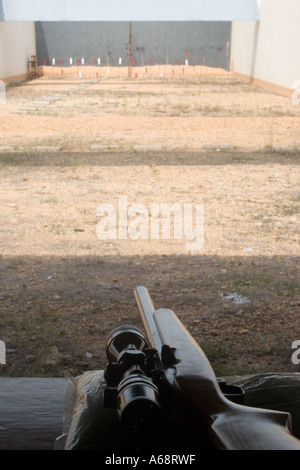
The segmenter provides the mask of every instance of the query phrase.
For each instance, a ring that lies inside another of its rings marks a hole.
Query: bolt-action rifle
[[[176,410],[187,417],[191,416],[205,427],[213,448],[229,450],[300,450],[300,440],[291,434],[291,417],[289,413],[251,407],[242,404],[243,390],[216,377],[206,355],[172,310],[162,308],[155,310],[148,291],[145,287],[139,286],[134,292],[146,335],[139,329],[133,326],[122,326],[114,330],[109,337],[106,348],[108,362],[105,372],[106,387],[104,391],[104,406],[117,408],[122,424],[128,432],[141,436],[144,432],[155,431],[159,427],[163,417],[169,414],[176,414]]]

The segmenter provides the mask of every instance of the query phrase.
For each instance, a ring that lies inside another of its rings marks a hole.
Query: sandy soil
[[[290,100],[237,80],[225,72],[202,69],[198,74],[160,72],[147,77],[105,76],[76,78],[64,76],[43,78],[7,88],[6,105],[0,105],[1,235],[0,339],[6,341],[7,363],[0,371],[8,375],[74,375],[88,369],[104,368],[106,361],[104,348],[110,330],[121,323],[141,325],[132,290],[138,285],[145,285],[152,295],[155,306],[173,309],[206,352],[217,374],[224,375],[299,370],[299,366],[291,364],[292,342],[300,338],[299,252],[300,162],[300,108]],[[142,203],[150,215],[151,204],[190,204],[204,207],[204,245],[198,250],[188,250],[185,237],[175,240],[171,229],[171,239],[119,240],[100,240],[96,232],[100,219],[96,209],[103,204],[111,204],[118,212],[120,196],[127,196],[127,207]],[[238,294],[243,303],[235,303]]]

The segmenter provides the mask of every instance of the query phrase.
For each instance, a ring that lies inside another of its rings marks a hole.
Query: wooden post
[[[132,24],[133,23],[129,22],[129,33],[128,50],[128,77],[131,77],[131,69],[132,51]]]

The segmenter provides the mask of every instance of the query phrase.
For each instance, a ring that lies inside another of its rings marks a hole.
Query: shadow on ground
[[[297,371],[298,366],[291,363],[291,345],[300,335],[299,261],[298,257],[259,257],[251,256],[239,257],[201,256],[141,256],[116,258],[104,257],[53,257],[25,256],[21,257],[2,257],[0,266],[1,278],[0,304],[1,308],[0,339],[5,341],[7,352],[7,365],[1,367],[1,374],[11,376],[61,376],[79,374],[86,370],[102,368],[106,365],[105,344],[111,329],[122,324],[132,324],[142,327],[133,292],[135,286],[144,285],[150,290],[155,308],[172,308],[205,351],[217,374],[223,375],[278,371]],[[229,293],[235,293],[249,300],[239,304],[225,296]]]
[[[163,166],[202,165],[249,165],[263,165],[267,164],[300,165],[299,151],[284,151],[253,152],[233,151],[227,148],[218,150],[193,152],[183,151],[145,151],[141,152],[123,151],[117,152],[110,150],[100,152],[81,152],[77,153],[66,151],[56,152],[52,153],[48,151],[44,153],[32,152],[24,153],[20,152],[12,153],[0,153],[0,165],[9,166],[36,167],[72,167],[88,165],[98,166],[159,165]]]

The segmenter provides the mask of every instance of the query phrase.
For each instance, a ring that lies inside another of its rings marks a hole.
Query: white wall
[[[0,22],[0,79],[8,81],[11,80],[17,80],[25,77],[28,72],[28,63],[31,55],[36,55],[36,49],[35,26],[34,22]]]
[[[28,0],[1,0],[4,20],[9,21],[202,21],[256,20],[258,16],[258,0],[133,0]]]
[[[296,80],[300,80],[300,0],[261,0],[260,5],[260,22],[234,22],[232,25],[231,68],[234,72],[282,87],[291,89],[292,83]]]

